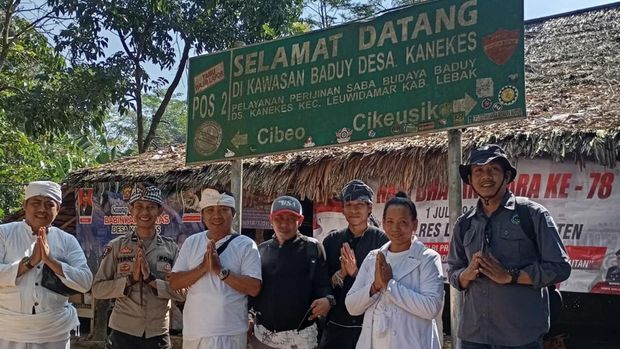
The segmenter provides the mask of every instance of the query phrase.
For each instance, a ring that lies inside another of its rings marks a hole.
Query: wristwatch
[[[21,263],[23,263],[25,267],[29,270],[35,267],[31,263],[31,258],[27,256],[23,258],[22,257]]]
[[[518,278],[520,274],[520,269],[514,268],[512,268],[508,270],[508,272],[511,276],[510,284],[517,284]]]
[[[230,270],[226,268],[222,268],[219,273],[218,276],[220,280],[224,280],[229,276],[230,272]]]
[[[336,305],[336,300],[334,296],[332,295],[327,295],[326,297],[328,300],[331,307],[337,306]]]

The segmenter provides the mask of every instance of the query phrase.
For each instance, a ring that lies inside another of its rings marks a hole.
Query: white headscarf
[[[216,189],[207,188],[202,191],[199,206],[201,210],[207,207],[214,206],[226,206],[235,209],[235,201],[234,197],[225,193],[219,193]]]
[[[25,191],[25,200],[35,196],[41,196],[48,197],[52,199],[60,204],[62,203],[62,193],[60,185],[54,182],[48,181],[36,181],[29,183]]]

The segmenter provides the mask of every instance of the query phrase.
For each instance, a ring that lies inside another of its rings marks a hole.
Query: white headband
[[[201,210],[207,207],[214,206],[226,206],[235,209],[235,198],[225,193],[219,193],[216,189],[207,188],[202,191],[199,206]]]
[[[60,204],[62,203],[62,193],[60,185],[54,182],[48,181],[35,181],[30,183],[29,183],[25,191],[25,200],[35,196],[41,196],[48,197]]]

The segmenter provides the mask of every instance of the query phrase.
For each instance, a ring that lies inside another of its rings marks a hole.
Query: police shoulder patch
[[[108,245],[106,245],[106,246],[103,253],[102,258],[105,258],[112,250],[112,246]]]

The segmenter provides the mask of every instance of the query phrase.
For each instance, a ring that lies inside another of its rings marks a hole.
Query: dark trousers
[[[330,322],[328,322],[323,331],[319,346],[319,349],[355,349],[358,340],[361,333],[361,327],[343,327]]]
[[[171,349],[170,339],[168,334],[166,334],[149,338],[133,336],[113,329],[111,331],[106,341],[105,349]]]
[[[519,346],[506,346],[494,345],[482,344],[464,341],[462,341],[461,349],[542,349],[543,347],[541,342],[533,342],[525,345]]]

